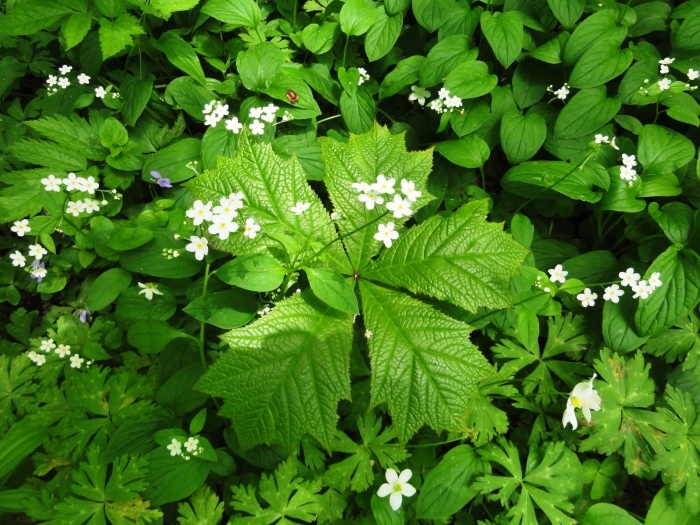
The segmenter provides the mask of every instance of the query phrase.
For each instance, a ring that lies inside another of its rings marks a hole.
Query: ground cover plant
[[[6,0],[0,13],[0,517],[3,523],[187,525],[325,523],[533,525],[690,524],[700,520],[700,221],[699,138],[700,1],[464,0]]]

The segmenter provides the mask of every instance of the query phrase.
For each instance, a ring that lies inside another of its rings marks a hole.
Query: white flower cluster
[[[365,81],[369,81],[370,77],[365,68],[357,68],[360,75],[360,77],[358,81],[358,85],[362,85]]]
[[[619,147],[616,144],[616,137],[613,137],[611,141],[607,135],[597,134],[594,137],[595,143],[601,145],[605,144],[610,146],[619,151]]]
[[[454,96],[450,96],[450,91],[442,87],[438,93],[438,99],[434,99],[429,105],[429,107],[439,114],[446,113],[462,107],[462,100],[458,97]]]
[[[71,172],[65,179],[58,178],[51,174],[40,180],[46,191],[60,192],[64,185],[67,192],[82,192],[94,195],[100,188],[99,183],[91,176],[86,178],[82,177],[77,177],[76,174]],[[99,200],[89,198],[68,202],[67,206],[66,213],[77,217],[84,212],[88,214],[99,211],[101,205],[107,205],[107,200],[98,201]],[[120,196],[114,189],[112,193],[117,200]]]
[[[553,85],[548,86],[547,91],[551,93],[556,96],[560,100],[565,100],[570,93],[569,85],[566,83],[564,83],[563,86],[555,90],[553,89]]]
[[[269,306],[265,306],[265,307],[257,312],[257,315],[261,317],[268,314],[271,310],[271,307]]]
[[[47,271],[45,268],[45,264],[41,263],[43,256],[48,254],[47,250],[39,244],[29,245],[28,256],[34,259],[27,270],[30,274],[30,278],[40,281],[47,276]],[[8,255],[12,261],[12,266],[24,268],[28,259],[18,250],[16,250]]]
[[[61,76],[49,75],[46,82],[48,84],[50,93],[56,93],[58,90],[57,86],[64,90],[71,85],[71,82],[67,76],[72,70],[72,66],[64,65],[58,69]],[[91,77],[83,73],[81,73],[77,78],[78,84],[85,85],[89,84]]]
[[[104,99],[105,97],[112,88],[112,86],[109,86],[106,90],[103,86],[98,86],[95,90],[95,97],[97,98]],[[113,99],[121,97],[119,96],[121,95],[117,92],[112,92],[111,94]]]
[[[671,72],[669,66],[676,60],[674,58],[667,57],[659,60],[659,75],[667,75]],[[668,77],[664,76],[656,83],[660,91],[664,91],[669,90],[673,83],[673,80]],[[690,68],[687,73],[688,79],[690,81],[698,79],[700,76],[700,72]],[[650,90],[649,79],[644,79],[644,86],[640,87],[639,92],[643,95],[648,95]],[[698,89],[698,86],[692,86],[686,82],[685,87],[692,91]]]
[[[647,299],[652,292],[663,284],[659,277],[661,277],[660,272],[653,272],[648,280],[640,280],[640,274],[635,272],[633,268],[629,268],[624,272],[620,272],[619,275],[622,286],[629,286],[635,293],[632,298]],[[620,296],[624,294],[621,290],[617,292]],[[613,287],[608,287],[606,292]],[[614,298],[612,302],[617,302]]]
[[[633,183],[637,178],[637,174],[635,169],[634,169],[637,165],[636,159],[634,155],[630,155],[622,154],[622,166],[620,166],[620,178],[628,182],[628,186],[631,187]]]
[[[46,361],[46,355],[52,353],[52,350],[61,360],[69,356],[70,366],[72,368],[80,369],[85,360],[85,359],[76,354],[71,355],[71,346],[62,344],[56,345],[52,338],[44,339],[40,342],[39,350],[44,352],[44,354],[38,353],[35,351],[29,351],[26,356],[38,366],[42,366]],[[88,368],[93,362],[88,360],[87,364]]]
[[[182,456],[185,460],[189,460],[191,456],[182,453],[182,446],[184,445],[186,452],[190,453],[192,456],[196,456],[200,453],[202,453],[204,449],[198,445],[200,441],[194,437],[189,437],[184,443],[180,442],[177,438],[173,438],[170,444],[166,447],[170,452],[171,456]]]
[[[254,120],[249,125],[249,129],[253,135],[263,135],[265,128],[264,122],[271,123],[275,123],[276,114],[279,108],[272,103],[265,107],[254,107],[249,110],[249,118]],[[215,127],[223,119],[229,115],[229,106],[225,105],[218,101],[214,100],[204,106],[203,113],[205,115],[205,125]],[[243,128],[243,125],[237,117],[233,116],[229,119],[225,120],[225,126],[227,130],[231,131],[235,134],[239,134]],[[281,121],[287,121],[293,119],[290,113],[286,110]]]

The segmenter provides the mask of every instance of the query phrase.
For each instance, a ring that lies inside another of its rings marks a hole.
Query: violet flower
[[[86,309],[82,309],[75,312],[74,315],[78,315],[78,317],[81,323],[86,323],[91,314],[92,313],[88,310]]]
[[[157,180],[158,187],[159,186],[163,188],[171,188],[172,186],[171,182],[169,178],[162,177],[161,174],[157,171],[151,171],[151,173],[150,173],[153,178]]]
[[[44,263],[38,263],[36,266],[33,262],[31,266],[35,269],[30,273],[30,278],[35,279],[40,283],[47,274]],[[37,262],[39,261],[34,261]]]

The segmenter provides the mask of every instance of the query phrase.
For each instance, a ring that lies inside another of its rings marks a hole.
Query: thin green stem
[[[202,320],[200,323],[200,332],[199,341],[200,357],[203,371],[207,371],[207,366],[204,347],[204,336],[205,324]],[[206,263],[205,274],[203,284],[202,297],[205,297],[207,293],[208,282],[210,275],[210,264]]]
[[[453,443],[458,441],[462,441],[466,438],[461,437],[459,438],[458,438],[441,442],[433,443],[421,444],[411,445],[407,445],[406,448],[420,448],[427,447],[436,446]]]
[[[343,53],[343,66],[345,69],[346,65],[346,57],[349,40],[349,35],[347,35]]]
[[[340,115],[336,115],[319,120],[316,123],[317,125],[327,121],[341,117],[342,115],[338,114]]]
[[[396,122],[390,115],[381,109],[377,107],[377,111],[383,115],[387,118],[393,123],[391,124],[395,124]]]
[[[315,253],[315,256],[318,257],[322,253],[329,247],[336,242],[338,242],[343,239],[352,235],[374,223],[380,220],[389,213],[389,209],[374,219],[355,229],[343,235],[337,237],[322,247],[320,251]]]
[[[479,168],[481,176],[482,186],[482,190],[486,191],[486,186],[485,173],[482,165]]]

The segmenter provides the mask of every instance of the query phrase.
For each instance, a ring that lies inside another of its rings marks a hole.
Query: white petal
[[[411,479],[412,475],[412,471],[409,469],[405,469],[399,474],[398,481],[400,484],[404,484],[408,482]]]
[[[384,483],[386,484],[381,485],[377,493],[378,496],[383,498],[384,497],[388,496],[392,491],[392,485],[388,483]]]
[[[589,407],[587,406],[583,406],[582,408],[582,412],[586,421],[590,423],[591,419],[591,412]]]
[[[400,492],[392,492],[391,496],[390,497],[390,505],[394,511],[396,511],[400,508],[402,501],[402,496]]]
[[[416,488],[409,484],[404,484],[402,487],[402,492],[401,492],[403,496],[409,497],[413,496],[416,492]]]
[[[388,484],[394,484],[398,481],[399,477],[397,472],[393,469],[387,469],[385,475],[386,480]]]
[[[566,409],[563,414],[562,423],[565,429],[568,423],[571,423],[573,429],[576,430],[578,425],[575,413],[575,408],[569,399]]]

